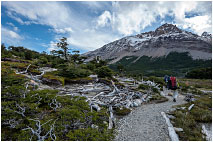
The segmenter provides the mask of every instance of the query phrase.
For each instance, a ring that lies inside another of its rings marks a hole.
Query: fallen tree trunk
[[[208,141],[212,141],[212,137],[210,133],[210,131],[209,133],[205,126],[206,125],[202,124],[202,133],[206,136],[202,136]]]
[[[179,141],[178,135],[176,133],[174,128],[169,119],[166,115],[165,112],[161,112],[162,115],[165,119],[168,126],[169,134],[169,135],[172,141]]]
[[[26,70],[22,72],[16,72],[16,74],[23,74],[27,73],[28,70],[31,65],[32,64],[29,64]]]
[[[193,108],[194,104],[193,104],[188,108],[188,112],[189,111]]]
[[[112,129],[113,127],[113,120],[114,118],[112,110],[113,112],[112,107],[113,106],[109,106],[109,110],[110,114],[109,119],[109,124],[108,129]]]

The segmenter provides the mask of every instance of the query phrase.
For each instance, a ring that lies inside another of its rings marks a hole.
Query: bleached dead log
[[[29,83],[29,82],[26,83],[25,92],[23,94],[23,98],[27,97],[26,96],[27,91]]]
[[[112,129],[113,127],[113,117],[114,119],[113,114],[112,110],[113,112],[112,107],[111,105],[109,108],[110,115],[109,118],[109,124],[108,129]]]
[[[34,128],[27,126],[28,127],[21,130],[31,130],[32,135],[30,139],[31,142],[33,136],[35,135],[36,136],[38,141],[43,141],[48,138],[48,135],[51,134],[50,137],[55,140],[56,140],[55,134],[52,133],[53,129],[54,131],[54,127],[55,121],[54,123],[51,127],[49,131],[44,135],[42,137],[42,126],[50,122],[51,121],[53,120],[51,119],[49,120],[43,124],[41,124],[40,120],[32,119],[28,119],[36,122],[36,127],[38,128]]]
[[[16,72],[16,74],[22,74],[27,73],[28,70],[31,65],[32,64],[29,64],[25,71],[21,72]]]
[[[135,95],[139,97],[141,99],[143,95],[142,94],[141,92],[136,92]]]
[[[127,100],[127,102],[125,106],[126,108],[130,108],[130,107],[132,104],[133,103],[129,100]]]
[[[178,135],[176,133],[173,126],[170,121],[168,117],[166,116],[165,112],[161,112],[161,115],[165,118],[166,122],[167,126],[168,124],[169,135],[172,141],[179,141]]]
[[[160,95],[165,97],[165,93],[162,91],[160,91]]]
[[[119,93],[120,91],[115,85],[115,84],[111,79],[111,82],[116,92]]]
[[[100,92],[100,93],[93,97],[92,100],[99,96],[103,95],[104,93],[105,92]]]
[[[190,107],[188,109],[189,112],[193,107],[195,105],[194,104],[190,105]]]
[[[16,104],[16,107],[21,111],[13,111],[15,112],[22,115],[24,117],[25,117],[24,112],[25,114],[25,109],[27,108],[23,107],[22,107],[18,104]]]
[[[91,104],[91,108],[93,108],[98,111],[102,110],[101,109],[97,104]]]
[[[31,79],[36,82],[41,83],[41,79],[40,81],[36,76],[32,76],[32,74],[29,75],[31,75]]]
[[[45,73],[45,71],[41,71],[43,72],[39,75],[34,76],[37,78],[41,78]]]
[[[183,129],[182,128],[178,128],[174,127],[174,130],[178,132],[183,132]]]
[[[204,134],[203,138],[204,138],[208,141],[212,141],[212,137],[211,134],[206,128],[204,124],[202,124],[202,133]]]
[[[142,100],[141,99],[137,99],[133,102],[136,104],[138,105],[136,106],[140,106],[142,104]]]
[[[55,128],[55,122],[59,119],[56,119],[53,124],[52,123],[49,133],[50,131],[50,138],[54,141],[56,141],[57,137],[56,136],[54,132],[53,134],[53,132]]]
[[[104,96],[106,97],[110,97],[115,95],[116,94],[116,90],[115,89],[107,95]]]

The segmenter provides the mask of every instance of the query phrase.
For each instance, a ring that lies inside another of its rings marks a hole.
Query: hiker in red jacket
[[[173,101],[176,102],[178,94],[177,87],[178,89],[178,84],[176,78],[177,77],[173,77],[171,76],[169,81],[170,81],[169,85],[170,83],[169,88],[169,89],[174,90],[173,97]]]

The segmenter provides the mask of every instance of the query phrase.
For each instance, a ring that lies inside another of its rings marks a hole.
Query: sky
[[[101,47],[106,44],[126,36],[134,35],[145,32],[153,31],[158,27],[165,23],[171,23],[184,30],[190,31],[199,35],[200,35],[205,31],[212,33],[212,2],[204,1],[196,2],[198,1],[177,1],[179,2],[171,1],[157,1],[153,2],[149,1],[139,2],[118,1],[114,2],[110,1],[76,1],[72,2],[66,1],[65,2],[59,1],[52,2],[48,1],[30,1],[32,2],[24,1],[21,2],[17,1],[3,1],[1,4],[1,43],[3,43],[7,46],[21,46],[40,52],[44,51],[48,53],[52,50],[57,50],[56,44],[61,37],[66,37],[69,44],[69,48],[73,50],[79,50],[81,54]]]

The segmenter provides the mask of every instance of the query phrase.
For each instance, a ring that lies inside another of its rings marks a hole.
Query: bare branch
[[[52,99],[52,102],[50,103],[49,104],[51,108],[55,111],[56,111],[56,109],[61,107],[61,103],[59,103],[56,99]]]
[[[19,110],[20,108],[20,111],[14,111],[19,114],[20,114],[24,117],[25,117],[24,112],[25,114],[25,109],[27,108],[23,107],[22,107],[18,104],[16,104],[16,108],[17,106]]]
[[[2,123],[5,125],[9,125],[10,128],[15,128],[19,123],[19,121],[17,121],[14,119],[8,119],[10,120],[5,120],[7,121]]]
[[[50,127],[50,130],[43,136],[41,136],[42,132],[42,126],[50,122],[51,121],[53,120],[51,119],[49,120],[43,124],[41,124],[40,120],[34,119],[28,119],[36,122],[36,127],[38,128],[34,129],[28,126],[26,126],[28,127],[21,130],[31,130],[32,135],[30,139],[31,141],[34,134],[36,136],[38,141],[43,141],[48,138],[48,136],[49,134],[52,140],[56,140],[56,137],[54,133],[53,134],[54,128],[54,127],[56,120],[54,122]]]

